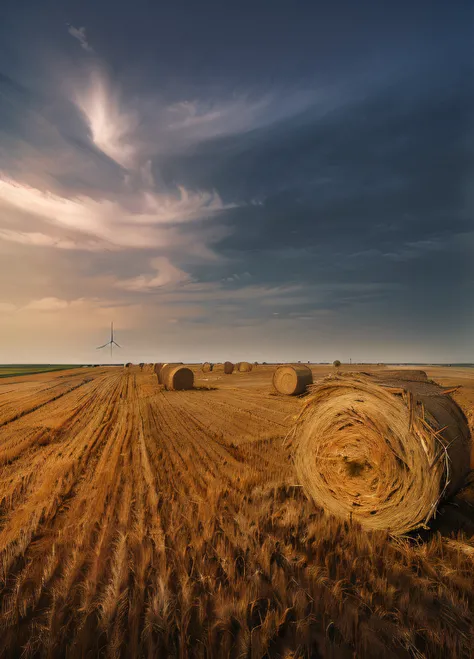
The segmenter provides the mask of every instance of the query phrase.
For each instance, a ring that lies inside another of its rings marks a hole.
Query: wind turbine
[[[114,345],[120,348],[122,347],[114,340],[114,336],[113,321],[111,324],[111,330],[110,341],[103,345],[96,348],[97,349],[102,349],[110,345],[110,353],[112,359],[113,351],[113,347]]]

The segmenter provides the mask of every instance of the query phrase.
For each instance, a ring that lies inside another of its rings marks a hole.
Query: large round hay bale
[[[308,385],[313,384],[312,370],[305,365],[280,365],[275,371],[273,375],[273,385],[277,392],[286,395],[298,395],[304,393]]]
[[[166,372],[164,376],[164,384],[166,389],[172,391],[193,389],[194,383],[194,374],[191,369],[180,365],[176,365],[174,366],[170,366],[166,368]]]
[[[224,364],[224,374],[232,374],[234,370],[234,364],[228,361],[227,360]]]
[[[202,372],[207,373],[211,371],[212,369],[211,364],[208,362],[204,362],[206,363],[203,363],[201,368]]]
[[[471,441],[468,423],[460,408],[438,384],[427,380],[425,374],[400,371],[330,377],[312,388],[312,393],[299,416],[295,430],[295,466],[298,477],[307,495],[318,505],[337,517],[356,521],[370,529],[388,530],[393,535],[403,534],[426,524],[435,513],[440,500],[455,493],[461,486],[469,470]]]
[[[163,368],[163,363],[155,363],[153,366],[153,371],[158,377],[160,373],[162,368]]]
[[[251,364],[248,362],[240,362],[239,365],[239,372],[250,372],[252,369],[252,364]]]

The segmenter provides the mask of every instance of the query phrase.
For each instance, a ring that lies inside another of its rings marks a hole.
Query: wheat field
[[[442,513],[436,526],[422,537],[394,541],[381,532],[368,534],[355,526],[330,518],[308,501],[295,476],[288,434],[301,401],[272,394],[270,366],[228,376],[200,373],[195,391],[164,392],[151,371],[102,367],[3,379],[0,384],[0,657],[288,657],[417,657],[472,657],[474,645],[474,481]],[[466,409],[472,402],[468,397],[461,401]]]

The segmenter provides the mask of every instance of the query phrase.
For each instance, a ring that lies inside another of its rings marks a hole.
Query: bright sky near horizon
[[[350,1],[277,3],[266,1],[224,3],[213,0],[152,3],[6,0],[0,28],[0,363],[107,362],[111,355],[94,350],[107,340],[112,319],[120,345],[112,361],[209,361],[231,360],[461,362],[474,361],[472,290],[473,207],[472,184],[473,113],[471,8],[467,2]]]

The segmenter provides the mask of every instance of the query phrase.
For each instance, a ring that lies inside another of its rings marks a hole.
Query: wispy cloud
[[[49,297],[36,300],[34,300],[24,307],[26,309],[42,311],[56,311],[64,309],[68,307],[70,303],[69,304],[66,300],[62,300],[55,297]]]
[[[74,240],[37,232],[32,232],[18,231],[6,229],[0,229],[0,240],[26,245],[42,247],[53,247],[58,249],[73,250],[100,251],[104,249],[104,245],[98,241],[90,240]]]
[[[97,200],[84,195],[70,198],[51,192],[31,187],[9,179],[0,179],[0,202],[8,216],[8,210],[41,218],[50,230],[25,232],[4,227],[0,229],[0,239],[31,245],[58,247],[62,249],[86,249],[94,251],[111,248],[128,248],[183,247],[195,253],[201,247],[201,254],[205,254],[206,240],[212,239],[210,232],[200,231],[193,236],[194,246],[188,236],[183,235],[179,227],[196,221],[210,218],[234,205],[224,204],[217,192],[193,192],[181,187],[173,194],[162,194],[149,191],[142,191],[132,195],[124,195],[120,201],[105,199]],[[66,231],[68,235],[62,235],[59,230]]]
[[[155,274],[151,276],[141,275],[137,277],[116,282],[116,287],[135,292],[152,290],[172,285],[180,284],[190,281],[190,276],[182,270],[174,266],[167,257],[157,257],[152,259],[150,265],[155,270]]]
[[[249,92],[243,91],[213,91],[200,97],[179,99],[171,102],[156,90],[131,97],[107,72],[105,67],[97,62],[81,84],[74,83],[69,89],[70,97],[82,114],[89,128],[92,140],[96,147],[126,169],[139,169],[144,161],[152,157],[185,150],[191,145],[218,137],[242,133],[271,124],[302,112],[312,105],[316,111],[326,112],[333,102],[325,91],[309,89]]]
[[[137,154],[136,134],[140,120],[136,112],[124,108],[125,104],[118,89],[113,87],[103,72],[94,70],[84,86],[73,90],[73,100],[82,113],[91,132],[92,140],[97,147],[117,163],[126,168],[136,165],[135,161]]]
[[[86,51],[90,53],[94,53],[94,50],[87,40],[85,27],[81,27],[77,28],[73,26],[68,24],[68,31],[71,36],[78,40],[82,48]]]

